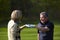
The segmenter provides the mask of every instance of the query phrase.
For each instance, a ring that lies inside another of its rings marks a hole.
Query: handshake
[[[33,28],[37,25],[31,24],[26,24],[22,26],[21,25],[21,29],[23,27]]]
[[[26,27],[28,27],[32,28],[36,26],[37,25],[31,24],[25,24]]]

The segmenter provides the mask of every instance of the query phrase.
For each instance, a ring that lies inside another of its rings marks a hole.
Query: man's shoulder
[[[38,24],[39,25],[41,25],[40,21]]]
[[[43,26],[40,22],[36,25],[39,27]]]
[[[50,21],[47,23],[53,25],[55,24],[51,21]]]

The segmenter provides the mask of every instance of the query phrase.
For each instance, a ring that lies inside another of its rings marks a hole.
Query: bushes
[[[0,20],[3,20],[9,16],[10,8],[10,1],[8,0],[0,0]]]
[[[45,11],[48,12],[50,19],[54,19],[57,18],[57,21],[60,17],[59,14],[60,16],[60,7],[59,3],[60,5],[60,0],[0,0],[0,20],[1,20],[9,19],[11,11],[12,10],[17,9],[22,10],[22,12],[25,19],[26,17],[29,21],[29,19],[32,20],[30,19],[35,20],[37,18],[39,18],[39,14],[41,11]],[[59,16],[56,16],[57,15]],[[6,19],[4,19],[4,18],[5,18]]]

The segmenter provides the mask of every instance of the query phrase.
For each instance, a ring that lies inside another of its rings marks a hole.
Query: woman
[[[19,26],[19,21],[21,21],[22,15],[21,11],[19,10],[14,10],[11,15],[11,19],[8,23],[8,40],[21,40],[20,35],[21,28],[22,29],[26,26],[24,25],[20,27]]]

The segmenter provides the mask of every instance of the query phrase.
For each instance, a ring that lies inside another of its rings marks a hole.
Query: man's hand
[[[49,29],[46,25],[46,27],[42,27],[41,30],[41,31],[45,32],[50,30]]]

